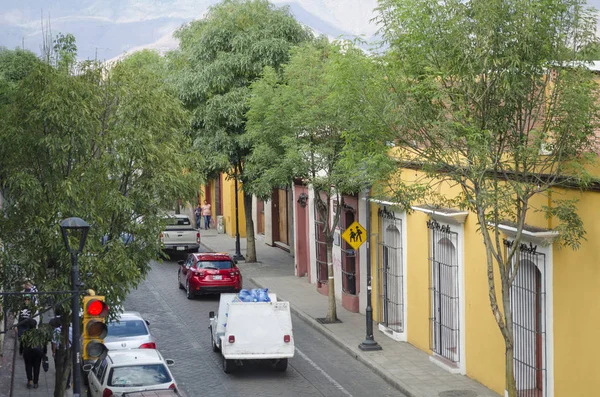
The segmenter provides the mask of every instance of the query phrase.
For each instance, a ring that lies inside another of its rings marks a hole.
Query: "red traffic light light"
[[[108,313],[108,305],[104,302],[100,300],[95,299],[91,299],[87,304],[86,307],[86,311],[88,315],[96,317],[99,316],[105,317]]]

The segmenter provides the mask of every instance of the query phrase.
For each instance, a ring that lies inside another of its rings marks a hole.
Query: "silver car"
[[[104,343],[109,351],[127,349],[145,348],[152,349],[156,349],[156,341],[149,328],[149,322],[142,317],[140,313],[132,311],[126,311],[122,313],[118,319],[108,322],[108,331],[107,335],[104,339]]]

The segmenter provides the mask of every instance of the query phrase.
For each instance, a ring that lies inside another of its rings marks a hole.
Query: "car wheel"
[[[191,299],[190,300],[194,298],[194,296],[191,292],[190,290],[189,281],[186,281],[186,287],[185,285],[186,295],[187,299]]]
[[[216,343],[214,339],[212,327],[209,327],[209,328],[211,335],[211,340],[212,348],[213,352],[220,352],[220,348],[219,347]]]
[[[184,287],[181,283],[180,280],[180,276],[181,272],[179,270],[178,273],[178,285],[179,289],[182,289],[183,291]]]
[[[284,371],[286,371],[288,364],[288,359],[286,358],[284,359],[279,359],[275,364],[275,370],[283,372]]]
[[[224,356],[223,359],[223,370],[225,373],[229,373],[233,372],[235,368],[235,364],[234,360],[228,359],[227,360]]]

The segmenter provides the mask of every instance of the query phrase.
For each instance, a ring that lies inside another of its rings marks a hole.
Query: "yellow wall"
[[[426,226],[427,216],[420,212],[415,212],[407,217],[407,245],[406,249],[407,259],[407,327],[408,342],[425,351],[430,352],[430,342],[429,323],[430,311],[429,284],[429,247],[428,230]]]
[[[553,320],[554,344],[547,340],[547,351],[554,350],[554,396],[586,396],[596,395],[600,389],[600,344],[594,343],[600,327],[600,224],[597,217],[600,192],[581,192],[571,190],[551,192],[554,199],[578,199],[578,213],[584,222],[587,241],[583,241],[579,250],[559,247],[556,242],[553,246],[552,258],[547,258],[547,270],[553,270],[553,307],[547,310],[552,310]],[[466,364],[467,375],[502,395],[505,388],[505,350],[504,341],[491,311],[488,291],[486,253],[475,214],[468,214],[464,226],[464,246],[465,324],[460,327],[465,336]],[[408,342],[430,354],[430,333],[429,260],[429,231],[425,225],[430,216],[422,212],[416,211],[406,217],[406,250],[407,328]],[[549,204],[548,197],[538,196],[530,202],[531,208],[527,216],[527,225],[553,229],[559,222],[555,219],[546,219],[543,213],[536,211]],[[457,192],[445,185],[439,188],[439,193],[451,196]],[[498,302],[501,309],[501,291],[497,269],[495,273]],[[376,275],[378,254],[372,249],[372,273]],[[374,215],[372,219],[372,230],[380,230],[380,219]],[[376,215],[379,205],[371,204],[371,213]],[[379,314],[377,298],[374,312]],[[374,289],[373,297],[379,296],[378,291]]]
[[[475,214],[469,214],[465,220],[464,229],[464,267],[465,303],[465,344],[467,371],[468,376],[477,380],[503,396],[505,387],[505,354],[505,345],[498,326],[492,314],[488,289],[487,263],[486,252],[481,234],[477,230],[477,220]],[[500,278],[497,269],[495,275],[498,303],[502,309]]]
[[[581,194],[577,192],[569,192],[567,197],[579,199],[579,214],[583,220],[587,235],[579,250],[575,251],[568,248],[559,249],[555,247],[553,252],[554,274],[554,334],[555,396],[586,397],[600,394],[600,361],[600,345],[595,343],[600,327],[600,225],[598,221],[598,205],[600,201],[600,192],[594,193],[590,192]]]
[[[234,237],[236,233],[235,226],[235,183],[233,179],[228,179],[222,173],[221,178],[223,194],[223,213],[225,224],[225,231],[229,236]],[[242,185],[238,182],[238,206],[239,228],[239,234],[242,238],[246,237],[246,230],[245,211],[244,209]]]

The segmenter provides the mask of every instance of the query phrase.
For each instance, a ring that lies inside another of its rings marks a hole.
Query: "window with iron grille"
[[[321,221],[317,211],[315,211],[315,229],[316,257],[317,277],[317,281],[324,284],[328,282],[327,254],[327,245],[324,230],[325,222]]]
[[[460,363],[460,339],[458,265],[458,233],[451,230],[450,225],[442,224],[431,218],[427,223],[430,234],[429,282],[430,300],[430,348],[436,354],[453,363]]]
[[[379,318],[382,325],[394,332],[400,333],[404,331],[403,272],[402,237],[402,220],[396,217],[394,211],[390,211],[385,207],[378,209],[378,216],[380,219],[380,237],[378,254],[379,256],[378,261],[379,303]]]
[[[357,288],[356,285],[356,252],[344,239],[341,244],[342,276],[342,290],[347,294],[352,295],[356,295]],[[341,229],[344,230],[348,228],[355,220],[355,214],[353,209],[349,207],[342,208],[341,221]]]
[[[545,257],[543,253],[537,252],[537,246],[530,244],[521,244],[515,254],[513,262],[513,269],[518,264],[516,276],[510,290],[513,319],[514,349],[514,374],[519,397],[543,397],[547,396],[546,335],[546,312]],[[514,243],[510,240],[504,240],[505,245],[508,250]]]

